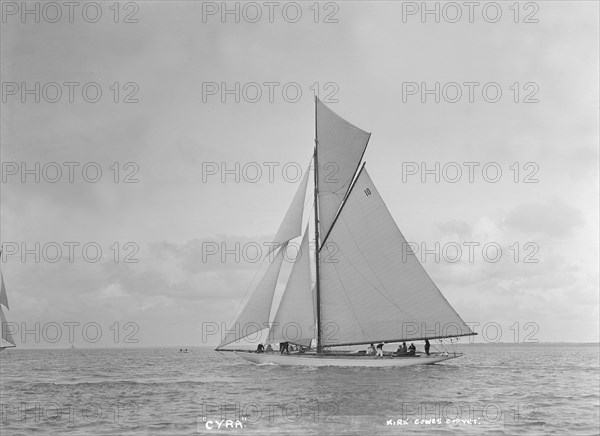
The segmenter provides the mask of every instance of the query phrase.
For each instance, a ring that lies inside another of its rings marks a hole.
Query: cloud
[[[535,235],[542,238],[547,238],[551,240],[557,238],[564,238],[570,236],[575,228],[582,226],[585,222],[582,212],[578,209],[568,204],[560,199],[554,198],[544,203],[531,203],[521,204],[508,213],[504,224],[510,230],[514,230]]]

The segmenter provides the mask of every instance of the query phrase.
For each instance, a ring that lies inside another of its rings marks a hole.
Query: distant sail
[[[277,245],[273,245],[269,252],[271,252],[283,244],[298,236],[300,236],[302,231],[302,221],[306,194],[310,170],[310,164],[305,172],[300,184],[284,218],[275,236],[274,241]]]
[[[308,227],[307,225],[298,256],[295,261],[288,281],[268,337],[270,343],[275,343],[288,341],[297,344],[309,346],[316,333],[315,324],[314,299],[311,284]]]
[[[317,100],[316,106],[317,140],[317,153],[319,172],[318,177],[320,228],[321,236],[325,237],[347,192],[359,166],[368,142],[370,134],[349,123],[324,105],[321,101]]]
[[[323,326],[330,333],[323,336],[323,345],[358,344],[383,341],[415,340],[427,338],[469,335],[473,333],[446,300],[410,249],[366,171],[363,167],[331,231],[329,238],[321,252],[321,313]]]
[[[6,290],[3,278],[2,272],[0,270],[0,304],[5,306],[7,309],[11,309],[9,307]]]
[[[15,346],[15,342],[8,328],[7,321],[1,306],[0,308],[0,316],[1,332],[0,336],[2,340],[0,347],[4,348],[13,347]]]
[[[262,330],[268,328],[273,297],[283,260],[283,254],[287,247],[287,243],[281,247],[276,255],[274,260],[268,267],[264,275],[260,281],[236,318],[219,346],[221,347],[237,341]]]

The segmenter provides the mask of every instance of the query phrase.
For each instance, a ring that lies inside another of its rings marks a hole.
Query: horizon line
[[[70,345],[63,347],[8,347],[5,349],[20,350],[104,350],[144,349],[167,348],[188,348],[201,348],[214,349],[219,345],[155,345],[133,346],[119,346],[109,347],[103,346],[99,347],[89,346],[76,346],[72,349]],[[586,341],[582,342],[560,341],[545,341],[521,343],[509,342],[500,342],[495,343],[485,342],[457,343],[452,345],[459,346],[494,346],[498,345],[507,346],[529,346],[552,345],[560,344],[581,345],[596,345],[600,346],[600,341]]]

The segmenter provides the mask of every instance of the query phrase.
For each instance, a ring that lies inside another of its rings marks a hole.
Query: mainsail
[[[426,272],[408,245],[406,240],[398,228],[367,172],[363,166],[321,252],[321,313],[324,325],[333,324],[327,330],[331,333],[323,336],[323,345],[344,345],[377,342],[394,342],[419,339],[469,335],[471,331],[446,300]]]
[[[0,338],[0,350],[6,348],[11,347],[15,347],[15,342],[9,329],[8,328],[7,321],[3,309],[4,306],[8,311],[9,307],[3,276],[0,269],[0,325],[1,329]]]
[[[315,337],[315,318],[313,293],[310,276],[310,264],[308,230],[307,226],[286,287],[271,327],[268,338],[269,342],[275,343],[288,341],[310,347],[311,342]]]

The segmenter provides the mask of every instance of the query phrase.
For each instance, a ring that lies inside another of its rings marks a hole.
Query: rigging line
[[[442,344],[440,340],[440,342],[441,348],[434,343],[435,344],[431,344],[430,342],[431,349],[432,347],[436,352],[441,353],[445,351],[446,351],[443,342]]]
[[[289,295],[290,290],[288,290],[288,286],[290,281],[291,276],[294,272],[294,268],[296,268],[296,263],[298,259],[296,258],[294,261],[294,265],[286,283],[285,284],[277,309],[276,308],[275,313],[272,323],[270,320],[269,324],[273,324],[269,328],[269,338],[271,335],[271,333],[275,327],[276,328],[275,322],[284,303],[287,296],[289,299]],[[312,285],[310,281],[310,276],[308,285],[309,294],[312,294]],[[312,295],[310,295],[311,299],[312,301]],[[314,319],[314,312],[313,317]]]
[[[364,336],[368,336],[367,335],[362,326],[350,301],[348,294],[335,264],[334,265],[333,267],[339,280],[339,282],[344,292],[346,299],[345,301],[347,306],[350,310],[356,321],[363,335]]]
[[[370,285],[373,289],[381,295],[401,312],[405,315],[407,320],[410,320],[415,318],[411,317],[409,313],[404,310],[400,307],[392,300],[380,290],[363,275],[347,258],[347,257],[342,254],[343,257],[347,260],[349,265]]]
[[[301,222],[303,218],[304,218],[306,209],[308,203],[313,201],[314,200],[310,197],[307,198],[308,189],[308,185],[307,184],[307,188],[304,193],[304,201],[302,209],[302,213]],[[311,170],[312,166],[310,162],[307,168],[308,175],[306,176],[310,175]],[[282,246],[285,242],[283,242],[282,242],[270,251],[274,251],[278,248]],[[288,242],[298,237],[298,236],[302,236],[302,230],[303,228],[301,224],[301,234],[292,238],[287,241],[286,242]],[[278,241],[273,241],[274,243],[278,243]],[[275,234],[271,240],[276,236]],[[285,221],[285,215],[284,217],[284,223]],[[270,253],[267,253],[267,257],[268,255]]]
[[[281,278],[282,265],[280,265],[275,282],[275,286],[273,292],[273,294],[270,307],[269,308],[268,320],[267,321],[269,324],[271,321],[271,316],[273,313],[273,307],[275,295],[279,283],[279,279]],[[281,254],[285,259],[285,253],[289,245],[289,241],[281,245]],[[283,295],[282,295],[279,304],[280,306]],[[276,312],[276,313],[279,307],[278,305]],[[283,292],[285,293],[285,287]],[[282,261],[283,264],[283,258]],[[290,273],[291,276],[291,270]],[[288,278],[289,281],[289,275]]]
[[[217,348],[215,351],[225,358],[228,359],[229,359],[228,356],[225,355],[222,351]]]
[[[341,213],[341,211],[347,200],[360,174],[366,163],[367,162],[363,162],[362,167],[361,165],[372,134],[373,133],[369,133],[364,147],[359,160],[358,159],[357,165],[348,183],[348,188],[346,189],[339,206],[334,215],[334,219],[327,234],[322,242],[325,242],[334,225],[337,218]],[[337,190],[332,192],[339,198],[338,192],[342,189],[342,186]],[[346,186],[346,184],[342,185]]]
[[[352,183],[352,178],[349,182],[344,184],[337,189],[332,191],[324,191],[326,192],[320,191],[319,194],[321,196],[334,195],[338,197],[342,194],[343,194],[342,200],[344,199]]]
[[[464,324],[467,329],[473,333],[471,329],[466,324],[451,304],[448,301],[431,277],[423,265],[418,259],[412,250],[409,244],[408,248],[416,258],[418,264],[421,268],[426,277],[428,278],[433,287],[437,292],[438,296],[440,296],[446,304],[459,320]],[[395,220],[392,219],[393,223],[399,233],[405,242],[407,241],[404,235],[398,226]],[[380,196],[382,203],[390,217],[392,216],[390,212],[388,207]]]
[[[344,197],[343,200],[344,202],[350,194],[350,190],[353,185],[358,177],[359,174],[362,169],[361,167],[361,163],[364,157],[364,155],[368,146],[372,133],[369,133],[363,150],[360,158],[357,163],[357,165],[350,180],[350,184],[349,188]],[[364,162],[363,165],[364,167]]]
[[[346,223],[344,219],[342,218],[344,225],[347,230],[353,241],[355,246],[372,273],[373,275],[377,280],[383,289],[389,294],[388,290],[385,287],[375,272],[373,268],[357,242],[354,235],[349,227]],[[348,264],[350,261],[346,258],[348,260]],[[355,267],[352,264],[353,268]]]
[[[357,175],[349,189],[340,206],[325,236],[322,241],[321,249],[325,244],[335,225],[338,219],[341,215],[343,209],[346,204],[349,197],[357,182],[360,175],[365,167],[366,161],[360,168]]]
[[[308,203],[313,203],[313,199],[309,197],[305,202],[302,210],[305,211]],[[314,203],[311,207],[310,211],[308,216],[310,221],[310,214],[312,214],[314,207]],[[306,214],[303,212],[303,217]]]
[[[307,183],[307,188],[305,192],[305,200],[303,210],[306,208],[308,202],[313,203],[314,199],[313,200],[312,196],[308,196],[307,193],[309,192],[308,185]],[[310,173],[313,171],[312,166],[312,157],[311,160],[309,163],[307,170],[309,179],[310,179]]]

